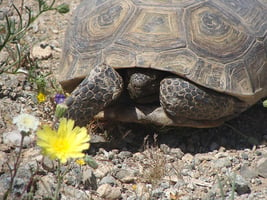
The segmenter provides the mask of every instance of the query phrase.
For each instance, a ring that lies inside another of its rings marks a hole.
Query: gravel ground
[[[61,198],[66,200],[77,199],[112,199],[145,200],[160,199],[164,200],[231,199],[248,199],[255,200],[267,199],[267,149],[266,145],[267,137],[267,109],[262,108],[262,102],[259,103],[238,117],[226,123],[220,127],[206,129],[159,127],[146,125],[128,124],[113,122],[93,122],[89,127],[92,135],[91,146],[88,152],[98,162],[98,168],[94,169],[87,166],[80,166],[73,164],[71,170],[66,176],[62,185]],[[38,104],[36,98],[36,87],[30,83],[24,74],[0,74],[0,196],[1,200],[10,180],[10,175],[7,163],[11,164],[18,150],[18,145],[20,140],[18,131],[12,123],[13,118],[22,112],[32,114],[39,118],[42,123],[51,123],[53,116],[54,107],[53,102],[48,99],[43,104]],[[57,3],[68,3],[71,9],[70,13],[63,15],[53,12],[47,13],[35,22],[30,32],[25,38],[33,44],[31,50],[32,56],[41,60],[39,64],[42,72],[52,72],[51,81],[56,75],[56,69],[59,64],[65,30],[72,12],[80,1],[58,0]],[[55,190],[55,170],[53,162],[41,156],[40,151],[35,144],[35,136],[31,135],[25,142],[21,163],[10,199],[18,199],[21,194],[26,194],[29,183],[33,184],[34,199],[49,199]],[[0,10],[7,9],[7,2],[2,2]],[[35,2],[31,0],[26,2],[31,7]],[[32,172],[36,172],[33,177]]]

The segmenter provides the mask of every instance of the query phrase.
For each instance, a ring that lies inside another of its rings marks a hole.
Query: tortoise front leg
[[[75,120],[76,124],[80,126],[86,125],[91,118],[100,111],[108,105],[119,97],[123,89],[123,82],[121,76],[112,68],[106,65],[101,65],[94,68],[90,73],[81,83],[71,94],[71,96],[66,99],[65,103],[68,107],[67,113],[67,117]]]

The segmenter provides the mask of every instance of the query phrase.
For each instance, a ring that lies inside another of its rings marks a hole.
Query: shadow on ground
[[[104,125],[102,131],[106,129],[106,142],[102,142],[93,144],[91,150],[93,154],[98,148],[103,147],[107,150],[115,149],[126,150],[134,152],[139,151],[145,148],[144,141],[148,142],[151,145],[158,145],[165,144],[172,148],[180,148],[185,153],[192,153],[192,154],[209,152],[218,149],[222,147],[226,149],[242,149],[251,148],[255,145],[264,144],[267,140],[267,109],[262,107],[262,103],[258,103],[242,114],[238,117],[225,123],[222,126],[214,128],[198,129],[194,128],[158,127],[136,124],[128,124],[108,123]]]

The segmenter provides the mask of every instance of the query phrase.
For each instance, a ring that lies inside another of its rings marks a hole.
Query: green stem
[[[63,175],[61,173],[61,164],[59,160],[58,159],[58,164],[56,176],[57,178],[57,185],[54,197],[54,200],[59,200],[60,198],[60,190],[63,179]]]

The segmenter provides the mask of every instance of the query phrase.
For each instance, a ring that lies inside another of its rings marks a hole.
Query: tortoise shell
[[[156,69],[173,73],[197,84],[220,92],[232,95],[249,104],[253,104],[261,98],[267,95],[267,0],[214,0],[210,1],[198,0],[84,0],[75,11],[73,20],[67,30],[60,72],[60,80],[64,89],[72,91],[91,70],[99,64],[104,63],[115,68],[132,68],[136,67]]]

